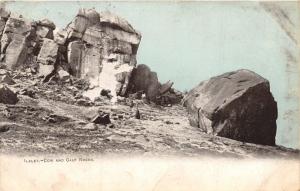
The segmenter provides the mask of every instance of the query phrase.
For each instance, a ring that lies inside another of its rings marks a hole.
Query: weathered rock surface
[[[54,40],[48,39],[44,39],[43,44],[39,53],[38,58],[38,62],[43,64],[46,65],[54,65],[56,61],[58,52],[58,44],[56,44]]]
[[[125,96],[127,92],[129,80],[133,69],[137,63],[136,58],[137,50],[142,36],[125,20],[109,12],[98,13],[95,9],[80,9],[73,21],[64,29],[59,30],[54,36],[53,32],[56,27],[52,21],[45,19],[36,22],[26,20],[22,15],[12,14],[1,8],[0,13],[1,56],[1,64],[8,69],[15,69],[20,67],[24,67],[36,59],[38,64],[38,73],[43,76],[54,75],[60,67],[76,77],[88,80],[93,88],[93,92],[99,92],[103,89],[109,89],[115,99],[118,95]],[[117,78],[121,74],[122,78]]]
[[[159,93],[160,95],[164,94],[170,90],[174,83],[170,81],[166,82],[164,85],[163,83],[159,89]]]
[[[141,64],[134,69],[134,70],[132,74],[131,80],[132,92],[136,92],[141,91],[145,92],[146,95],[148,99],[152,101],[156,100],[156,96],[160,95],[159,94],[160,82],[159,84],[158,78],[156,73],[151,71],[151,70],[147,65]]]
[[[5,27],[6,22],[10,15],[10,12],[1,7],[0,10],[0,39],[2,36],[2,34]]]
[[[98,13],[93,9],[80,9],[77,15],[71,23],[66,27],[67,35],[66,41],[67,43],[67,56],[71,74],[77,77],[89,80],[93,88],[90,92],[98,92],[96,96],[91,93],[87,93],[90,97],[92,99],[96,97],[102,89],[110,89],[114,98],[118,95],[124,96],[126,94],[131,73],[136,64],[136,55],[138,46],[142,36],[125,20],[117,16],[110,13]],[[60,38],[56,38],[60,44],[64,44],[65,35],[60,32]],[[124,75],[123,79],[116,79],[120,75]]]
[[[24,19],[22,15],[14,14],[10,14],[5,23],[5,26],[2,32],[1,39],[1,63],[6,66],[6,68],[10,69],[14,69],[21,66],[26,63],[27,59],[28,59],[33,55],[30,55],[36,45],[35,41],[36,37],[35,28],[37,24],[28,20]],[[1,18],[5,20],[5,18]]]
[[[53,31],[54,31],[56,27],[54,23],[51,21],[47,19],[42,19],[44,20],[37,21],[36,26],[37,24],[36,29],[37,41],[39,44],[40,47],[43,41],[45,39],[43,38],[52,39],[54,38],[54,34]]]
[[[0,153],[80,153],[110,153],[172,154],[198,157],[208,154],[219,156],[248,157],[267,155],[294,158],[299,157],[299,151],[278,146],[265,146],[236,141],[231,139],[273,145],[276,132],[276,104],[269,90],[268,81],[248,71],[239,71],[217,77],[200,85],[188,94],[184,102],[189,111],[191,123],[217,135],[232,138],[227,139],[202,132],[188,124],[186,109],[179,105],[171,105],[181,101],[183,94],[172,88],[173,82],[160,83],[156,74],[144,65],[137,66],[136,56],[141,36],[126,20],[110,13],[98,13],[93,9],[82,9],[68,26],[54,34],[55,24],[46,19],[35,22],[26,20],[22,16],[0,9],[0,35],[1,41],[0,84],[0,120],[1,142]],[[119,100],[113,106],[110,100]],[[97,99],[88,99],[95,94]],[[10,76],[16,84],[9,82]],[[1,85],[5,83],[13,86]]]
[[[238,70],[238,71],[226,73],[222,75],[214,77],[201,83],[187,94],[183,101],[188,110],[190,123],[192,125],[200,128],[208,133],[241,141],[267,145],[275,145],[277,110],[277,105],[270,91],[269,82],[265,79],[255,73],[248,70]]]
[[[16,105],[0,104],[0,127],[4,125],[9,126],[9,130],[1,133],[1,138],[2,144],[0,148],[0,153],[17,155],[52,155],[57,156],[63,154],[98,154],[103,155],[107,154],[130,155],[163,156],[196,157],[198,158],[210,156],[219,157],[251,158],[256,157],[282,157],[290,159],[299,159],[299,150],[289,149],[279,146],[267,146],[247,143],[208,134],[202,132],[197,128],[190,126],[187,116],[186,109],[179,105],[163,108],[141,103],[140,100],[133,100],[134,104],[139,102],[138,107],[140,115],[140,119],[136,119],[136,107],[132,108],[124,104],[118,103],[112,107],[108,100],[97,107],[88,107],[74,104],[73,96],[76,91],[72,88],[61,86],[57,84],[41,83],[27,87],[36,90],[36,95],[37,99],[33,99],[27,96],[19,96],[20,101]],[[93,114],[97,113],[100,110],[110,115],[111,123],[106,125],[99,125],[91,122]],[[29,78],[15,79],[22,89],[27,85],[22,82]]]
[[[16,83],[13,87],[18,94],[19,103],[13,105],[0,103],[0,126],[9,126],[9,130],[1,133],[1,142],[0,153],[23,154],[75,154],[79,153],[86,154],[136,154],[162,156],[174,155],[179,156],[192,156],[199,157],[209,155],[223,157],[272,157],[299,158],[299,150],[289,149],[279,146],[266,146],[242,142],[205,133],[194,127],[189,125],[186,109],[178,104],[171,107],[161,107],[155,104],[145,102],[142,95],[142,100],[118,97],[121,101],[111,105],[109,98],[109,90],[103,91],[103,96],[94,103],[87,99],[82,94],[89,86],[86,80],[73,78],[67,83],[51,80],[47,83],[43,83],[37,75],[28,75],[28,73],[17,70],[11,71],[0,70],[0,72],[13,76]],[[104,113],[109,117],[110,123],[106,125],[93,123],[93,117],[105,118]],[[171,88],[169,92],[175,95],[180,94]]]
[[[17,98],[17,94],[10,89],[8,87],[4,85],[0,85],[0,103],[9,104],[15,104],[20,100]]]
[[[146,98],[150,101],[154,102],[160,105],[164,105],[175,104],[180,103],[182,98],[183,98],[182,94],[178,91],[172,89],[173,82],[169,81],[163,84],[160,83],[158,79],[157,74],[150,69],[147,65],[141,64],[140,64],[133,70],[129,84],[130,84],[129,92],[132,93],[140,92],[144,92],[146,94]]]
[[[148,100],[163,105],[179,103],[182,97],[175,94],[171,89],[173,83],[169,81],[161,86],[156,73],[151,71],[146,65],[140,65],[136,68],[137,61],[136,56],[141,38],[141,34],[132,27],[128,21],[109,12],[103,12],[99,13],[94,9],[80,9],[75,18],[67,25],[65,29],[61,29],[54,35],[53,31],[56,27],[54,23],[47,19],[40,20],[36,22],[26,20],[20,15],[12,14],[1,9],[0,14],[2,21],[1,43],[1,64],[10,70],[27,67],[34,73],[44,77],[44,82],[48,81],[55,75],[61,79],[62,74],[69,74],[75,77],[87,80],[91,87],[86,91],[85,96],[92,100],[96,99],[102,90],[110,90],[112,103],[117,101],[117,96],[127,96],[141,91],[145,93]]]

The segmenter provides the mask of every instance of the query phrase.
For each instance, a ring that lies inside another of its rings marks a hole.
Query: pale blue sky
[[[58,27],[63,28],[72,20],[80,7],[93,8],[100,11],[108,10],[117,14],[128,20],[134,27],[142,33],[142,39],[138,53],[138,64],[148,64],[157,73],[161,82],[171,80],[175,82],[175,87],[181,90],[189,90],[201,81],[222,73],[243,68],[250,69],[261,75],[270,81],[271,90],[278,104],[279,114],[277,122],[277,135],[276,140],[277,144],[289,147],[299,147],[299,125],[298,112],[291,115],[286,115],[287,112],[297,110],[299,101],[295,96],[287,100],[288,92],[299,86],[298,73],[287,73],[287,65],[288,59],[285,52],[290,52],[299,61],[298,48],[280,27],[276,20],[255,2],[228,3],[208,2],[166,2],[162,3],[146,2],[141,3],[133,2],[19,2],[12,2],[7,5],[8,9],[22,14],[28,18],[36,19],[48,18],[56,23]]]

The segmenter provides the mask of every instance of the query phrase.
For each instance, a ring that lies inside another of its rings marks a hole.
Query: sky
[[[299,71],[295,63],[299,63],[299,49],[297,45],[282,28],[281,24],[257,2],[247,2],[242,2],[10,2],[6,4],[7,9],[21,14],[25,17],[36,20],[46,18],[50,19],[60,28],[64,28],[75,16],[79,8],[94,8],[98,11],[110,11],[128,20],[135,29],[141,32],[142,38],[137,57],[138,64],[145,64],[158,74],[159,79],[162,83],[170,80],[174,82],[174,87],[182,91],[189,90],[194,87],[202,81],[219,74],[244,68],[252,70],[270,81],[271,91],[278,105],[278,112],[276,144],[294,148],[300,148],[299,141],[299,97],[295,94],[299,89]],[[299,12],[294,9],[295,5],[286,3],[285,7],[292,18],[299,18]],[[299,22],[293,23],[296,27],[300,27]]]

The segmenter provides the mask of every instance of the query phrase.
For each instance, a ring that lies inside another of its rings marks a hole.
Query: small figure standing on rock
[[[138,108],[138,104],[136,107],[136,109],[135,118],[138,119],[140,119],[140,113]]]

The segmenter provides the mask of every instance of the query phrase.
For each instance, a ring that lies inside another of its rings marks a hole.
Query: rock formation
[[[151,71],[151,69],[147,66],[143,64],[139,65],[135,68],[132,74],[131,83],[131,91],[134,92],[143,91],[146,95],[149,100],[154,101],[159,92],[160,82],[159,84],[158,78],[156,73]]]
[[[5,66],[7,69],[11,70],[25,66],[32,63],[36,58],[39,53],[40,48],[43,43],[44,39],[53,39],[53,30],[55,29],[55,25],[50,21],[46,19],[36,22],[26,19],[21,15],[9,12],[0,7],[0,26],[1,48],[1,60],[0,64]]]
[[[151,71],[146,65],[140,65],[136,68],[136,56],[141,38],[141,34],[137,31],[125,20],[111,13],[107,12],[99,13],[93,9],[80,9],[75,18],[63,29],[54,34],[55,24],[47,19],[44,19],[36,22],[27,20],[21,15],[14,14],[6,11],[2,8],[0,10],[1,66],[9,70],[29,67],[33,73],[35,73],[44,78],[44,82],[49,81],[52,76],[57,75],[61,80],[63,75],[65,80],[70,77],[67,73],[75,77],[87,80],[90,84],[90,88],[85,92],[84,96],[93,100],[100,96],[101,90],[110,91],[112,102],[116,101],[117,96],[126,96],[131,93],[135,93],[141,90],[146,94],[148,100],[158,103],[167,104],[171,101],[178,103],[182,97],[180,93],[177,95],[169,91],[173,83],[168,82],[160,91],[161,85],[158,80],[156,73]],[[133,78],[131,74],[133,70],[135,71]],[[160,97],[164,94],[167,99]]]
[[[298,157],[300,152],[280,147],[272,147],[239,142],[240,141],[271,145],[275,143],[277,107],[270,90],[268,81],[254,73],[246,70],[241,70],[221,75],[202,83],[187,94],[183,101],[188,111],[189,119],[185,108],[180,103],[184,94],[172,88],[173,82],[160,83],[157,74],[145,65],[137,65],[136,56],[141,36],[127,21],[110,13],[99,13],[92,9],[80,9],[76,17],[63,29],[54,31],[56,27],[54,23],[46,19],[38,21],[30,21],[18,15],[0,8],[0,126],[1,140],[4,146],[0,148],[0,153],[22,153],[26,151],[34,153],[123,153],[138,152],[143,153],[184,154],[188,156],[200,156],[206,154],[243,157],[248,156],[255,156],[259,154],[289,157]],[[189,120],[191,124],[210,134],[206,134],[189,125]],[[217,137],[213,135],[227,137],[238,141]],[[112,105],[111,101],[118,101]]]
[[[265,79],[251,71],[245,70],[238,70],[238,71],[226,73],[222,75],[214,77],[201,83],[187,94],[182,102],[188,108],[190,124],[193,126],[199,127],[205,132],[245,142],[250,142],[260,144],[271,145],[275,144],[277,109],[277,105],[270,91],[269,82]]]
[[[126,93],[131,73],[136,64],[136,54],[142,36],[125,20],[117,16],[107,12],[99,13],[92,9],[80,9],[77,15],[73,20],[66,28],[57,32],[54,36],[53,31],[56,27],[54,23],[46,19],[36,22],[27,20],[21,15],[13,14],[2,9],[0,11],[1,63],[6,69],[12,70],[26,67],[27,63],[36,68],[40,76],[44,76],[46,80],[49,80],[49,76],[54,75],[60,67],[74,76],[88,80],[93,88],[97,88],[98,95],[102,89],[109,89],[115,98],[118,95],[124,96]]]
[[[141,40],[141,34],[137,31],[125,20],[109,12],[98,13],[95,9],[80,9],[76,16],[66,27],[53,34],[56,27],[54,23],[46,19],[38,21],[30,21],[17,14],[11,13],[1,8],[0,15],[1,59],[0,66],[9,70],[15,70],[21,68],[30,68],[32,72],[44,78],[44,82],[50,81],[54,75],[62,81],[67,82],[71,80],[70,75],[87,80],[90,88],[84,90],[83,97],[88,97],[92,101],[101,96],[101,92],[109,92],[109,98],[116,102],[118,96],[137,95],[133,97],[141,98],[144,92],[147,100],[162,105],[167,105],[179,103],[183,97],[181,93],[172,88],[173,82],[160,83],[156,74],[147,66],[142,64],[137,66],[136,54]],[[222,136],[244,141],[271,145],[275,142],[277,110],[275,102],[269,90],[268,81],[253,73],[245,70],[225,74],[202,83],[188,94],[183,102],[189,109],[191,124],[209,132]],[[9,80],[9,76],[2,76],[1,81],[13,85],[13,81]],[[76,102],[91,105],[90,101],[81,98]],[[264,96],[258,96],[261,92]]]
[[[180,103],[180,102],[182,98],[182,93],[173,89],[172,88],[173,82],[169,81],[164,84],[161,84],[158,79],[156,72],[151,71],[151,70],[147,65],[141,64],[140,65],[139,65],[133,70],[132,75],[130,79],[130,85],[129,92],[141,92],[141,91],[145,93],[147,99],[160,105],[164,105]]]
[[[75,76],[81,78],[88,79],[93,87],[97,89],[97,97],[102,89],[106,89],[110,90],[114,98],[118,95],[124,96],[126,93],[131,73],[136,64],[136,54],[142,36],[125,20],[111,13],[105,12],[99,14],[93,9],[87,10],[81,9],[73,21],[67,26],[66,30],[68,35],[66,43],[67,51],[67,57],[70,73]]]

